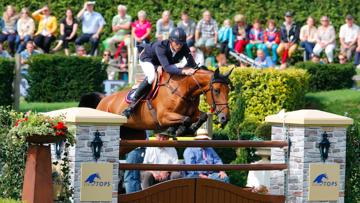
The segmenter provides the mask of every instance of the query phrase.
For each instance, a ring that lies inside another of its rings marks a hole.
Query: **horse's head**
[[[228,104],[228,101],[231,82],[229,78],[230,74],[234,70],[232,69],[227,73],[223,75],[219,72],[219,69],[216,69],[212,77],[211,78],[210,85],[210,89],[211,90],[206,93],[207,102],[211,107],[211,111],[215,113],[218,117],[219,124],[220,122],[223,127],[230,119],[230,112]]]

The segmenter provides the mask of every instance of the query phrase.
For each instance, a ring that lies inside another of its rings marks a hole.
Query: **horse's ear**
[[[227,72],[224,76],[228,78],[231,74],[234,69],[233,67],[229,72]]]
[[[214,78],[219,78],[220,74],[220,72],[219,68],[216,68],[214,74]]]

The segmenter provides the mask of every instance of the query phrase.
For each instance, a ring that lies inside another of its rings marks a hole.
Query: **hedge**
[[[15,64],[13,60],[9,60],[0,58],[0,106],[5,106],[12,105],[13,101],[12,92],[13,94],[13,89],[12,85],[14,77],[14,70]]]
[[[293,67],[306,70],[310,76],[309,86],[311,91],[333,90],[338,89],[350,88],[353,86],[353,82],[352,77],[357,73],[353,64],[321,64],[309,62],[299,62]]]
[[[81,95],[90,92],[103,92],[103,82],[107,77],[105,67],[102,66],[100,58],[88,57],[77,57],[73,56],[69,57],[60,55],[35,55],[29,62],[29,74],[27,78],[30,86],[26,100],[28,101],[47,102],[79,101]]]

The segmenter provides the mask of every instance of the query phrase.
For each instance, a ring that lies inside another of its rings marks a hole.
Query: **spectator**
[[[281,41],[281,42],[277,50],[278,55],[281,56],[281,60],[282,68],[285,68],[286,66],[287,59],[293,55],[297,47],[297,43],[299,39],[299,29],[295,22],[294,23],[292,18],[293,14],[292,13],[288,11],[285,15],[285,21],[281,27],[280,33]]]
[[[218,33],[218,39],[220,43],[220,51],[223,55],[224,54],[228,55],[229,51],[229,50],[233,49],[234,37],[232,31],[231,25],[231,21],[229,19],[225,19],[227,20],[224,20],[224,24],[223,27],[221,27]]]
[[[360,64],[359,66],[360,62],[360,31],[357,38],[357,47],[355,51],[357,52],[355,52],[355,56],[354,65],[358,68],[360,68]],[[340,55],[338,56],[340,57]],[[339,59],[340,62],[340,58]]]
[[[206,10],[203,14],[203,19],[200,20],[197,25],[195,34],[196,46],[199,47],[204,50],[205,54],[210,54],[212,50],[212,48],[216,46],[217,42],[218,34],[217,32],[218,28],[217,22],[213,19],[212,18],[210,12]]]
[[[262,49],[258,49],[257,52],[257,58],[255,60],[255,65],[256,63],[257,67],[264,68],[275,67],[275,65],[272,59],[271,58],[271,57],[265,55],[264,51]]]
[[[306,25],[302,26],[300,30],[300,39],[301,43],[300,44],[305,50],[305,59],[306,61],[310,59],[311,55],[313,54],[313,50],[316,42],[317,36],[317,30],[315,26],[314,27],[315,21],[313,17],[308,17],[307,20]]]
[[[227,59],[225,54],[221,53],[216,56],[216,60],[217,62],[216,67],[220,68],[221,67],[227,66]]]
[[[317,31],[317,37],[316,44],[313,50],[313,54],[319,56],[324,49],[329,63],[332,63],[334,59],[333,54],[336,44],[336,35],[334,27],[330,24],[329,18],[327,16],[323,16],[321,19],[321,27],[320,25]]]
[[[345,53],[347,57],[348,60],[351,60],[352,53],[356,48],[357,39],[359,31],[359,27],[355,24],[354,25],[354,20],[352,16],[351,15],[347,15],[346,18],[346,24],[345,24],[340,27],[340,31],[339,35],[341,46],[341,52]]]
[[[90,55],[94,56],[96,51],[97,50],[100,39],[100,35],[102,31],[105,24],[106,24],[104,19],[102,15],[99,13],[94,11],[94,6],[95,2],[93,1],[88,1],[90,2],[85,2],[83,9],[77,14],[77,18],[82,21],[82,35],[75,40],[75,44],[78,46],[83,44],[87,42],[91,42],[91,48]]]
[[[194,45],[194,41],[195,33],[196,23],[192,20],[189,17],[188,13],[185,11],[183,11],[181,15],[181,21],[179,22],[178,23],[177,27],[182,28],[185,32],[187,36],[187,45],[190,47]]]
[[[133,23],[132,26],[132,32],[135,38],[137,46],[139,44],[149,43],[150,42],[151,24],[146,18],[146,12],[142,10],[138,12],[138,20]]]
[[[184,156],[185,164],[200,164],[206,165],[219,164],[223,164],[220,158],[213,148],[208,147],[204,148],[197,147],[195,148],[186,148],[184,152]],[[229,178],[225,172],[225,171],[216,172],[214,171],[187,171],[186,173],[186,177],[193,178],[208,178],[221,181],[228,183],[229,183]],[[201,129],[197,131],[197,136],[193,139],[198,140],[211,140],[208,136],[207,130]]]
[[[45,52],[43,53],[49,53],[50,48],[51,44],[55,39],[56,32],[57,28],[57,20],[55,16],[51,16],[50,13],[50,9],[47,5],[42,8],[36,11],[32,14],[32,16],[37,22],[38,20],[38,30],[35,34],[35,36],[34,41],[36,46],[40,48]]]
[[[116,51],[116,45],[117,43],[121,43],[121,47],[129,44],[129,40],[128,36],[130,32],[131,20],[132,20],[130,16],[126,14],[127,8],[127,7],[123,5],[119,5],[118,8],[118,14],[112,18],[112,30],[115,34],[111,37],[106,39],[103,43],[103,44],[105,48],[106,49],[110,50],[111,54],[114,55]]]
[[[146,149],[143,164],[178,164],[179,161],[176,149],[173,147],[147,147]],[[157,171],[142,171],[141,174],[142,184],[142,188],[145,189],[157,183],[172,179],[176,179],[181,178],[181,172]],[[156,135],[156,139],[159,141],[168,141],[170,136],[167,132],[163,132]]]
[[[235,43],[235,48],[234,48],[237,53],[242,53],[244,50],[248,42],[248,35],[250,31],[251,27],[250,25],[246,25],[245,18],[243,15],[239,14],[234,17],[235,24],[233,27],[233,35],[236,36]]]
[[[25,48],[28,41],[31,40],[32,40],[34,34],[35,28],[34,20],[30,17],[29,18],[30,13],[28,9],[29,8],[22,8],[21,12],[21,16],[17,22],[17,30],[18,34],[16,39],[16,43],[18,47],[17,49],[17,53],[21,53]]]
[[[10,53],[12,56],[15,52],[16,38],[16,23],[19,16],[17,14],[16,16],[16,11],[14,7],[10,5],[7,6],[0,23],[1,27],[0,39],[0,43],[5,43],[3,42],[8,41],[8,44],[10,49]]]
[[[193,57],[195,61],[195,62],[199,67],[204,66],[204,55],[202,51],[194,46],[191,46],[190,48],[190,52]],[[186,64],[186,60],[185,58],[185,62]]]
[[[85,47],[81,45],[77,46],[76,47],[76,54],[75,52],[74,56],[83,57],[88,57]]]
[[[338,59],[340,64],[344,64],[348,63],[348,61],[346,57],[346,54],[342,53],[341,52],[338,56]],[[355,59],[355,66],[356,64],[356,57]]]
[[[264,33],[261,27],[260,21],[257,18],[254,22],[253,27],[250,31],[249,34],[249,42],[246,46],[246,52],[247,56],[253,59],[253,58],[252,50],[254,46],[256,49],[260,49],[263,47],[264,37]]]
[[[156,24],[156,36],[157,40],[162,41],[160,40],[165,40],[169,38],[169,35],[172,29],[174,29],[174,24],[172,20],[170,20],[170,11],[167,11],[167,10],[162,13],[162,18],[157,21]]]
[[[0,43],[0,58],[11,58],[11,57],[7,51],[5,49],[4,51],[3,45],[4,44]]]
[[[28,60],[32,55],[36,55],[40,53],[39,52],[35,50],[34,49],[34,42],[30,40],[29,40],[26,45],[26,49],[21,52],[20,55],[21,61],[20,61],[22,65],[26,64],[26,63]]]
[[[77,36],[76,35],[78,27],[78,23],[76,19],[73,17],[73,13],[71,9],[69,7],[66,11],[66,17],[61,20],[60,25],[60,34],[61,34],[59,42],[57,45],[53,50],[54,51],[56,51],[60,49],[63,44],[65,55],[69,56],[69,50],[68,43],[75,40]]]
[[[272,18],[268,22],[268,26],[264,33],[264,40],[263,49],[266,56],[269,56],[269,54],[268,50],[271,49],[272,55],[272,59],[275,65],[277,61],[277,53],[276,51],[280,42],[280,34],[277,30],[275,22]]]

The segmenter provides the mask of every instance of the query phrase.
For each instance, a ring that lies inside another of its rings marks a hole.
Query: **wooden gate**
[[[164,182],[151,187],[139,192],[128,194],[123,194],[119,195],[118,202],[121,203],[246,203],[281,203],[285,202],[285,197],[280,195],[263,195],[250,192],[233,185],[209,179],[179,179]]]

